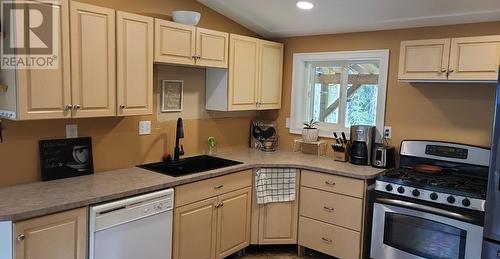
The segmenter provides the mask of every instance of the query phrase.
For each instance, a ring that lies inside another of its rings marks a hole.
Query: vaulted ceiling
[[[296,0],[197,0],[200,2],[245,26],[266,37],[283,37],[378,30],[416,27],[494,21],[500,21],[500,0],[311,0],[315,6],[312,10],[301,10],[296,7]]]

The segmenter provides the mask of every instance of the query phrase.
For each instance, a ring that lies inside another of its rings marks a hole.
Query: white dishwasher
[[[89,259],[138,259],[142,258],[153,259],[170,259],[172,251],[172,225],[174,193],[173,189],[169,189],[117,201],[90,207],[89,230]]]

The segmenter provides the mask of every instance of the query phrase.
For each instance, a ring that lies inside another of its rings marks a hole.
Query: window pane
[[[379,70],[379,62],[357,62],[355,63],[350,63],[348,69],[348,79],[346,111],[345,127],[348,128],[352,125],[369,125],[376,126],[376,116],[378,92]]]
[[[314,71],[313,82],[314,85],[312,93],[312,101],[311,99],[312,107],[310,117],[317,121],[327,123],[339,123],[339,112],[341,85],[340,87],[342,67],[336,66],[313,66],[312,69]]]

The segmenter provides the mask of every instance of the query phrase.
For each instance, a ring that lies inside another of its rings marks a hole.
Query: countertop
[[[310,170],[360,179],[373,179],[385,170],[366,166],[358,166],[347,163],[337,162],[330,158],[284,151],[277,151],[270,154],[253,149],[244,149],[227,153],[223,153],[216,156],[243,162],[243,164],[179,177],[171,177],[136,167],[102,172],[91,175],[45,182],[39,182],[8,187],[0,188],[0,221],[17,221],[99,203],[162,189],[174,187],[183,184],[254,168],[265,167],[290,167]]]

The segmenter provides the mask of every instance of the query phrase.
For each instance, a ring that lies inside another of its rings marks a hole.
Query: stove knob
[[[418,189],[414,189],[412,192],[412,195],[416,197],[418,197],[420,195],[420,191]]]
[[[438,195],[436,193],[432,193],[431,192],[430,197],[432,200],[437,200],[438,199]]]
[[[455,199],[453,196],[448,196],[447,199],[448,203],[452,204],[455,203],[456,200]]]
[[[470,206],[471,204],[470,200],[466,198],[462,200],[462,205],[466,207]]]
[[[397,193],[403,194],[405,191],[404,187],[400,186],[401,187],[398,187],[397,191],[399,192]]]
[[[394,189],[393,188],[391,184],[387,184],[385,187],[386,190],[390,192]]]

